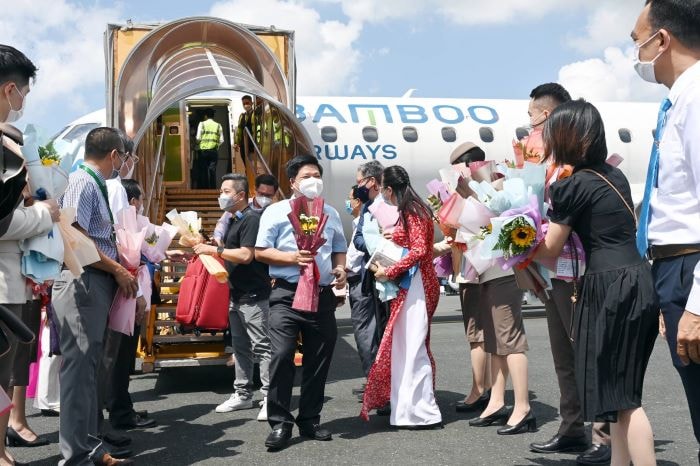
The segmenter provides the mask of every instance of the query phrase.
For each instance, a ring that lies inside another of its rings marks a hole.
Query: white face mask
[[[255,199],[256,204],[262,209],[266,207],[271,204],[272,200],[271,198],[264,196],[256,196]]]
[[[138,214],[139,215],[143,215],[144,211],[144,206],[143,204],[139,207]]]
[[[12,101],[8,98],[8,102],[10,107],[6,121],[7,123],[11,123],[15,122],[21,118],[23,114],[23,106],[25,97],[20,90],[16,87],[13,88],[22,96],[22,103],[20,104],[20,108],[15,110],[12,106]]]
[[[310,177],[302,180],[298,185],[300,193],[309,199],[314,199],[318,197],[322,194],[323,188],[323,183],[322,179],[318,178]]]
[[[226,194],[221,194],[218,199],[219,205],[222,210],[227,211],[231,210],[234,206],[236,202],[234,198]]]
[[[635,70],[643,80],[652,83],[658,83],[655,73],[654,64],[655,62],[664,51],[660,51],[651,61],[645,62],[641,62],[639,57],[640,49],[655,37],[660,32],[658,31],[645,41],[639,45],[635,45],[635,53],[633,59],[633,65]]]

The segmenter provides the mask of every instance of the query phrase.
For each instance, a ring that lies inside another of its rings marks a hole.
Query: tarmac
[[[355,346],[347,305],[337,310],[339,336],[326,388],[326,401],[322,415],[322,424],[334,433],[331,442],[303,441],[295,428],[290,447],[278,452],[268,452],[263,443],[270,430],[268,423],[256,421],[257,409],[218,414],[213,409],[230,395],[234,370],[224,367],[200,367],[163,369],[155,373],[134,375],[131,388],[136,410],[146,409],[158,425],[152,429],[128,431],[137,465],[276,465],[312,465],[316,464],[349,465],[574,465],[575,454],[541,454],[528,451],[529,442],[547,440],[556,433],[560,422],[558,415],[559,394],[551,356],[546,323],[541,309],[528,307],[525,323],[530,349],[528,353],[531,408],[537,418],[538,432],[505,437],[496,434],[496,427],[478,428],[468,426],[469,415],[454,412],[454,403],[463,398],[471,382],[469,357],[457,296],[442,296],[431,330],[431,346],[437,365],[437,400],[443,415],[445,429],[429,431],[399,431],[388,424],[388,418],[372,415],[367,423],[359,418],[360,404],[350,391],[363,383],[363,377]],[[666,342],[659,337],[646,374],[643,403],[654,429],[658,465],[697,465],[698,445],[693,435],[686,402],[678,375],[672,366]],[[59,461],[58,418],[43,417],[31,407],[28,412],[30,425],[41,435],[47,435],[52,444],[39,448],[10,448],[17,461],[34,465],[55,465]],[[297,383],[293,403],[296,407],[299,388]],[[509,389],[506,402],[512,403],[512,393]]]

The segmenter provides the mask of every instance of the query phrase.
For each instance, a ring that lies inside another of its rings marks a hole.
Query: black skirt
[[[655,291],[650,265],[645,260],[636,265],[584,275],[574,317],[574,338],[576,379],[584,420],[617,422],[617,411],[640,407],[645,373],[658,331],[659,306]]]

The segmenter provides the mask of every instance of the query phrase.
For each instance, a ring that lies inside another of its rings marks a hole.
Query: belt
[[[290,291],[296,291],[298,284],[296,283],[289,282],[285,280],[280,278],[274,279],[273,288],[278,287],[276,288],[281,288]],[[327,285],[325,286],[319,286],[319,291],[322,292],[328,290],[332,291],[333,285]]]
[[[656,246],[652,245],[648,250],[647,255],[650,260],[656,260],[687,255],[691,254],[700,253],[700,244],[686,244],[682,245],[660,245]]]

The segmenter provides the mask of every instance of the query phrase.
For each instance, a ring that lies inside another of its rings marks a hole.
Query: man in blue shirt
[[[119,263],[113,227],[114,222],[109,206],[106,179],[116,177],[126,157],[123,141],[115,129],[102,127],[94,129],[86,136],[84,163],[70,177],[66,191],[59,199],[60,207],[75,207],[76,215],[74,226],[95,242],[100,260],[86,267],[82,275],[76,277],[68,270],[63,270],[59,279],[54,281],[52,301],[59,326],[60,347],[63,358],[60,376],[61,384],[61,410],[59,440],[62,457],[61,465],[115,464],[119,462],[102,449],[99,440],[94,436],[98,434],[98,408],[97,371],[103,352],[103,339],[107,325],[108,313],[118,287],[128,297],[135,297],[138,287],[135,278]]]
[[[267,405],[268,420],[273,430],[264,443],[272,451],[283,448],[288,444],[294,423],[298,424],[301,435],[318,440],[331,440],[331,433],[319,426],[326,380],[337,336],[335,313],[336,301],[332,288],[343,289],[346,284],[345,260],[347,248],[339,213],[326,203],[323,212],[329,216],[322,236],[327,240],[315,255],[308,251],[298,250],[293,228],[287,216],[291,211],[290,200],[285,200],[267,207],[261,216],[255,255],[258,261],[269,264],[269,275],[274,281],[270,297],[269,334],[271,345],[270,378]],[[289,161],[286,169],[295,197],[303,196],[310,202],[320,196],[323,188],[322,169],[315,157],[303,154]],[[319,302],[317,312],[302,312],[292,308],[301,267],[310,265],[315,260],[319,270]],[[304,353],[299,413],[295,419],[289,411],[295,370],[294,357],[299,332],[302,337]]]

